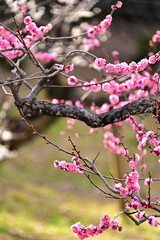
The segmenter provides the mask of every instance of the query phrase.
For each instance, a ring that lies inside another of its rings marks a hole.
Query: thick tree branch
[[[125,120],[128,116],[129,115],[133,115],[149,113],[155,113],[155,108],[153,107],[157,104],[155,100],[148,100],[140,99],[134,102],[126,104],[126,105],[118,109],[115,109],[110,111],[106,113],[98,114],[93,113],[85,109],[77,107],[77,106],[61,104],[53,104],[48,102],[42,101],[31,102],[27,97],[16,102],[16,106],[17,106],[22,116],[26,117],[27,118],[35,118],[40,116],[41,115],[46,115],[54,117],[67,117],[76,119],[82,121],[89,126],[94,128],[106,126],[106,125]]]

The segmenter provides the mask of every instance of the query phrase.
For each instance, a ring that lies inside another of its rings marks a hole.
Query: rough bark
[[[129,115],[133,115],[151,113],[155,114],[155,109],[156,101],[154,100],[148,100],[140,99],[134,102],[126,104],[126,105],[120,108],[111,110],[108,112],[100,114],[96,114],[89,111],[83,108],[79,108],[79,107],[73,105],[59,104],[54,104],[44,101],[39,101],[31,102],[28,98],[24,98],[17,102],[16,101],[16,106],[17,106],[22,116],[26,118],[31,119],[38,117],[42,115],[46,115],[54,117],[66,117],[73,118],[79,120],[83,122],[92,128],[103,127],[110,124],[125,120]]]

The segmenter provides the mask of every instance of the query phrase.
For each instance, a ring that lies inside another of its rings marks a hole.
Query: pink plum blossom
[[[109,96],[109,101],[110,99],[111,104],[117,104],[119,101],[119,96],[114,94],[113,94]]]
[[[95,62],[94,63],[97,67],[101,67],[105,66],[106,62],[106,60],[102,58],[96,58]]]
[[[115,50],[116,51],[112,51],[112,57],[116,57],[119,56],[119,52]]]
[[[117,190],[121,190],[122,188],[122,184],[120,183],[118,183],[114,185],[114,189]]]
[[[131,169],[136,169],[137,165],[137,162],[135,161],[130,161],[129,166]]]
[[[50,53],[44,52],[46,53],[38,52],[36,53],[35,54],[35,55],[37,58],[45,63],[48,63],[55,60],[57,57],[57,53]]]
[[[158,221],[154,216],[150,216],[149,218],[148,216],[147,222],[150,226],[154,227],[158,227]]]
[[[121,8],[122,6],[122,1],[118,1],[116,5],[118,7],[116,8]]]
[[[150,178],[146,178],[144,181],[144,185],[148,185],[149,183],[153,183],[153,180]]]
[[[74,67],[74,64],[70,64],[71,65],[67,65],[65,68],[65,73],[67,73],[71,71],[73,71]]]
[[[85,82],[83,85],[82,89],[86,91],[88,91],[90,89],[90,85],[89,82]]]
[[[22,13],[25,15],[26,14],[28,10],[28,6],[24,5],[25,6],[22,6],[21,10],[22,8]]]
[[[24,19],[24,23],[27,25],[31,23],[32,23],[33,20],[32,19],[30,16],[26,16]]]
[[[128,188],[127,187],[123,188],[123,186],[120,190],[120,194],[123,196],[127,196],[129,192],[128,193]]]
[[[146,212],[141,210],[137,211],[138,212],[134,215],[140,220],[143,220],[145,218]]]
[[[67,81],[69,85],[73,86],[74,85],[76,84],[78,80],[77,79],[75,76],[72,76],[68,77]]]
[[[95,92],[99,92],[101,89],[101,85],[96,83],[98,82],[96,78],[95,78],[91,81],[90,82],[91,87],[94,93]]]

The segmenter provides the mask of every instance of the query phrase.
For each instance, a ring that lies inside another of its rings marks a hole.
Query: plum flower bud
[[[115,50],[116,51],[112,51],[112,57],[116,57],[119,56],[119,52]]]

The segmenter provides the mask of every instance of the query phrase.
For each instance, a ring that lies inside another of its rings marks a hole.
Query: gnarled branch
[[[103,127],[110,124],[125,120],[129,115],[133,115],[149,113],[154,113],[155,115],[155,110],[154,106],[156,105],[156,101],[154,100],[148,100],[140,99],[134,102],[126,104],[126,105],[120,108],[111,110],[108,112],[100,114],[96,114],[91,112],[87,110],[73,105],[59,104],[54,104],[44,101],[37,101],[33,102],[28,99],[27,97],[16,102],[16,106],[17,106],[22,116],[30,119],[33,118],[39,117],[41,115],[46,115],[54,117],[67,117],[76,119],[81,121],[93,128]]]

